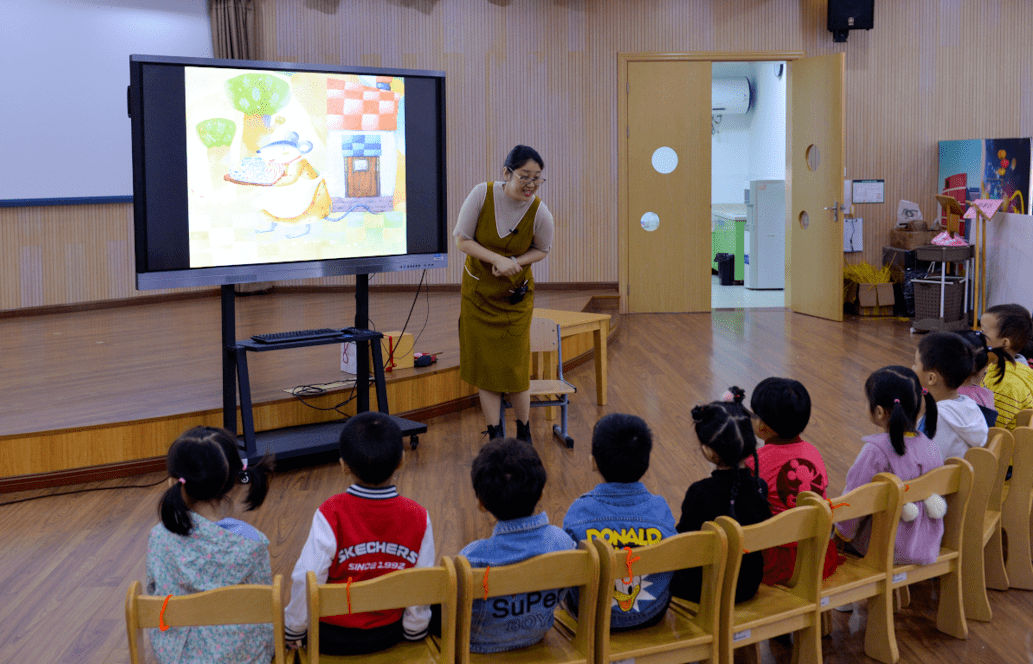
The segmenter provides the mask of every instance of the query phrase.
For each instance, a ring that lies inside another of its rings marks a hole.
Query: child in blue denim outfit
[[[648,469],[652,444],[652,434],[645,421],[633,415],[614,413],[601,418],[594,427],[592,442],[593,465],[605,481],[581,496],[571,505],[563,521],[563,528],[574,541],[585,539],[602,539],[619,550],[654,543],[677,534],[673,515],[664,498],[650,493],[639,480]],[[670,600],[671,572],[632,577],[629,584],[626,578],[618,579],[609,591],[612,595],[611,632],[655,625],[662,620]],[[567,607],[577,610],[577,589],[571,589]]]
[[[481,505],[498,520],[490,538],[470,542],[459,553],[475,567],[497,566],[517,563],[540,554],[573,549],[576,545],[563,530],[549,524],[546,513],[534,514],[548,476],[537,453],[529,443],[512,438],[492,440],[483,447],[473,462],[471,476],[475,493]],[[554,612],[564,589],[495,597],[485,600],[475,599],[473,603],[470,650],[475,653],[493,653],[529,646],[541,640],[552,626]]]

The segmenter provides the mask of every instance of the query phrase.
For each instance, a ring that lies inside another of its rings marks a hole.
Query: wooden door
[[[845,58],[843,53],[795,60],[789,64],[787,188],[786,279],[785,291],[786,306],[793,311],[836,321],[843,320],[843,230],[841,212],[836,209],[842,202],[844,170],[845,116],[844,88]]]
[[[632,313],[709,311],[711,307],[710,280],[711,244],[710,218],[711,108],[711,63],[707,61],[632,61],[627,63],[627,183],[628,214],[626,228],[628,276],[627,281],[628,311]]]
[[[379,157],[364,156],[362,157],[346,157],[346,172],[347,176],[346,193],[349,198],[357,198],[376,197],[380,195],[379,180]]]

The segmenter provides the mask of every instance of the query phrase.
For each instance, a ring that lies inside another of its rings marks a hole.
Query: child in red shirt
[[[762,381],[754,389],[751,400],[754,431],[765,443],[757,452],[762,480],[766,481],[772,516],[796,506],[799,492],[812,491],[827,499],[828,476],[822,457],[815,447],[799,437],[810,419],[811,400],[805,387],[798,381],[785,378],[771,377]],[[764,570],[763,583],[770,585],[788,583],[793,575],[796,556],[796,543],[764,550]],[[834,542],[830,541],[826,555],[823,578],[830,577],[838,565],[838,556]],[[753,459],[747,458],[746,465],[751,468]]]

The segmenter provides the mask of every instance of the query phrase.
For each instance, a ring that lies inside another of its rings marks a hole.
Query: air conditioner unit
[[[751,92],[748,78],[730,78],[728,79],[712,79],[712,114],[717,115],[744,114],[748,112],[751,104]]]

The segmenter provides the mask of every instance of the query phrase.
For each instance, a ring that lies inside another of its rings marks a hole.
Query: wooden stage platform
[[[215,294],[200,298],[86,311],[0,319],[0,357],[4,357],[0,388],[0,492],[126,475],[161,468],[168,444],[190,425],[222,425],[222,395],[219,296]],[[386,375],[390,412],[418,420],[473,405],[475,390],[458,379],[458,292],[423,292],[414,305],[414,292],[379,292],[374,288],[370,298],[370,326],[381,331],[402,330],[411,309],[407,330],[415,337],[415,352],[440,352],[439,362],[429,367],[394,371]],[[351,376],[340,371],[339,345],[330,345],[254,355],[248,358],[257,431],[340,419],[333,407],[352,396],[350,387],[301,400],[285,392],[297,387],[335,382]],[[351,325],[354,317],[354,293],[337,291],[313,292],[278,291],[237,298],[237,339],[260,333]],[[616,291],[600,290],[541,290],[535,295],[537,308],[616,313]],[[563,352],[568,365],[588,359],[594,346],[591,332],[565,339]],[[354,413],[354,401],[340,408],[345,413]]]

